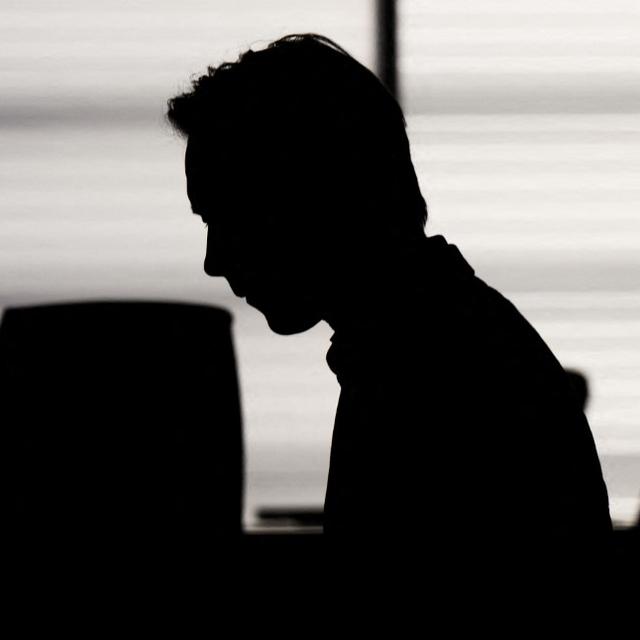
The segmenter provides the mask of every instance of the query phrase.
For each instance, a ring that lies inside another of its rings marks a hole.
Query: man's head
[[[186,168],[188,194],[193,210],[209,225],[205,270],[209,275],[226,277],[235,293],[263,312],[273,330],[284,334],[304,331],[321,320],[329,297],[374,277],[375,268],[385,268],[379,261],[393,255],[394,249],[422,236],[427,214],[411,162],[402,109],[374,75],[333,42],[319,35],[289,35],[256,52],[248,51],[236,62],[222,64],[194,81],[191,91],[169,100],[168,118],[175,128],[187,137]]]

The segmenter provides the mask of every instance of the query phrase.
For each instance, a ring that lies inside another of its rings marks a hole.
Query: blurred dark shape
[[[614,530],[614,556],[616,577],[627,581],[635,586],[635,578],[640,567],[640,511],[633,526],[619,527]]]
[[[0,388],[2,396],[2,435],[9,489],[7,506],[9,529],[24,544],[58,546],[77,555],[83,550],[102,549],[117,554],[157,553],[166,556],[181,546],[202,549],[214,536],[237,536],[241,530],[243,483],[243,451],[240,406],[229,313],[222,309],[199,305],[141,302],[106,302],[11,308],[5,312],[0,329]]]
[[[397,11],[396,0],[377,0],[377,62],[378,75],[382,83],[393,96],[398,97],[397,49]]]
[[[300,530],[322,527],[324,519],[324,513],[322,508],[315,508],[310,507],[306,508],[263,508],[258,511],[258,517],[262,524],[269,526],[283,526],[296,528]]]
[[[589,387],[587,378],[582,372],[572,369],[565,369],[572,387],[574,390],[577,396],[583,411],[586,409],[589,399]]]

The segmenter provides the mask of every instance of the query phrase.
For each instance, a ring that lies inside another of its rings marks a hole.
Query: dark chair
[[[222,309],[199,305],[140,302],[103,302],[12,308],[5,311],[0,328],[0,410],[6,477],[5,523],[18,540],[37,545],[53,543],[75,551],[97,546],[127,553],[142,549],[156,553],[171,553],[180,547],[204,549],[212,538],[241,534],[243,482],[243,450],[240,403],[229,313]]]

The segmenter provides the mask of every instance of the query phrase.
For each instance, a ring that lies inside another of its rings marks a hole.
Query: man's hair
[[[254,173],[259,176],[281,166],[276,161],[284,161],[287,173],[287,183],[297,188],[296,196],[313,205],[326,196],[332,198],[328,210],[341,208],[339,225],[375,224],[383,232],[391,227],[410,234],[423,233],[427,217],[426,204],[420,192],[411,158],[405,120],[400,106],[375,75],[330,39],[316,34],[295,34],[283,37],[259,51],[247,51],[235,62],[207,68],[207,73],[192,82],[191,90],[169,100],[167,118],[177,131],[189,138],[210,140],[212,157],[217,148],[244,172],[257,151],[263,157]],[[325,201],[324,215],[328,215]]]

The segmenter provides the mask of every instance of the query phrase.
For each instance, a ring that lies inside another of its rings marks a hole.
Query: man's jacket
[[[554,545],[596,544],[611,532],[607,493],[589,424],[565,371],[537,332],[505,297],[479,279],[454,245],[449,245],[442,236],[433,236],[425,242],[423,286],[416,295],[389,309],[381,302],[379,315],[371,323],[335,333],[326,359],[341,386],[333,438],[329,478],[325,506],[325,532],[333,538],[378,540],[379,544],[417,544],[448,551],[460,547],[479,549],[527,548]]]

